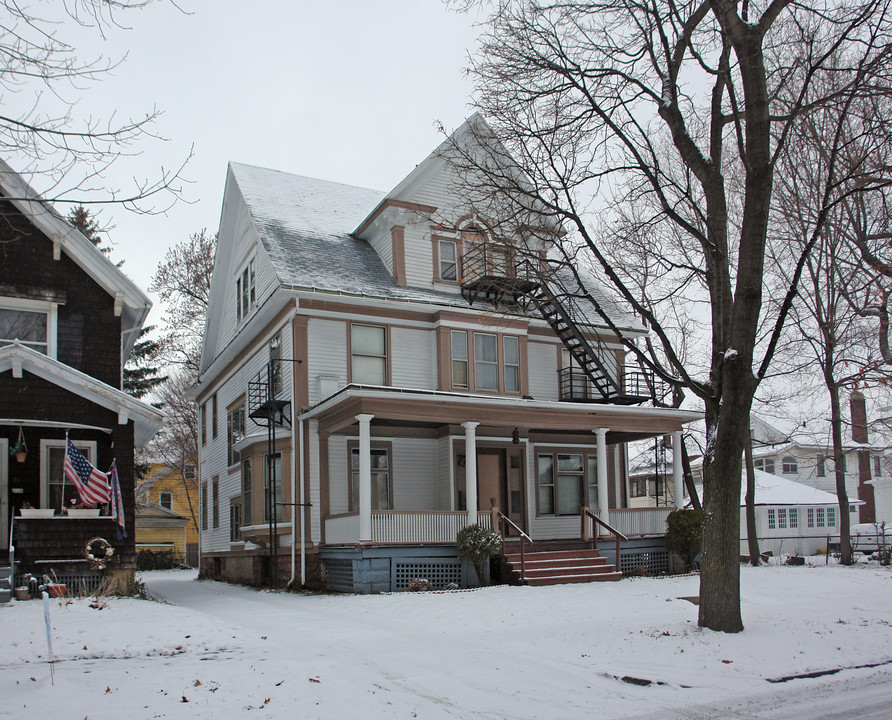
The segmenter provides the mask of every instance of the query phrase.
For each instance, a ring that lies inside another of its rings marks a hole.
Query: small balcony
[[[518,263],[513,249],[505,245],[500,245],[490,242],[480,242],[466,245],[462,259],[462,275],[461,286],[463,296],[472,304],[478,300],[499,304],[519,305],[525,297],[539,285],[538,277],[528,262]]]
[[[661,400],[666,395],[668,388],[651,370],[629,370],[620,368],[618,391],[609,382],[599,386],[592,382],[582,370],[577,367],[568,367],[559,370],[559,400],[566,402],[608,403],[612,404],[631,405]]]

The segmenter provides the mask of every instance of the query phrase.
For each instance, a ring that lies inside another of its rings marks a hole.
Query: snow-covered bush
[[[457,535],[457,556],[472,563],[481,586],[486,584],[485,575],[486,566],[490,559],[499,553],[501,546],[501,538],[499,533],[485,529],[479,525],[474,524],[460,530]]]

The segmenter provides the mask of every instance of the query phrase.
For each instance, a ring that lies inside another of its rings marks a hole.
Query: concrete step
[[[0,603],[9,603],[12,597],[12,590],[4,588],[0,588]]]

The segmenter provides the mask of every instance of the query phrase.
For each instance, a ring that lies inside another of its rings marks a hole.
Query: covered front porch
[[[582,538],[584,509],[591,508],[602,521],[628,537],[663,535],[668,508],[629,508],[625,448],[628,441],[670,433],[680,443],[682,424],[696,418],[696,414],[680,410],[579,404],[372,387],[349,386],[301,417],[311,457],[319,478],[319,547],[359,545],[454,545],[457,532],[471,523],[505,531],[509,537],[522,532],[535,540]],[[672,476],[683,499],[680,455]]]

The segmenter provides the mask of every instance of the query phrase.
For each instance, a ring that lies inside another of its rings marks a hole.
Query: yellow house
[[[186,465],[183,474],[176,468],[165,464],[153,463],[147,478],[138,485],[136,492],[136,551],[145,549],[157,551],[172,550],[177,556],[193,566],[197,566],[198,559],[197,494],[197,485],[194,465]]]

